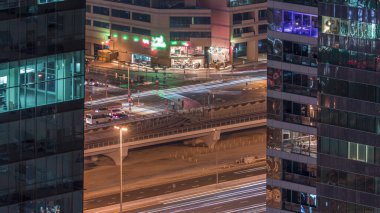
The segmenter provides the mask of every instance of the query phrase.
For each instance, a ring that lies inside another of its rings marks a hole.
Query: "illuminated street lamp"
[[[129,131],[128,130],[126,127],[114,126],[114,130],[115,129],[119,130],[119,134],[120,140],[119,138],[120,150],[120,213],[122,213],[123,194],[123,190],[122,192],[123,186],[122,170],[123,156],[122,146],[123,136],[123,132]]]

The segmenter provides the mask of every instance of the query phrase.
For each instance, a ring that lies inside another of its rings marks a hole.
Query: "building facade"
[[[23,212],[83,212],[83,147],[84,63],[85,0],[38,0],[30,1],[14,0],[0,2],[0,212],[4,213]]]
[[[157,65],[178,68],[198,68],[211,66],[231,64],[234,60],[238,63],[244,61],[257,61],[261,58],[265,58],[266,20],[266,5],[265,0],[150,0],[88,0],[86,11],[86,55],[93,56],[102,60],[110,60],[100,54],[101,50],[108,49],[112,52],[117,52],[115,59],[132,63],[150,66]],[[257,50],[260,45],[260,51]]]
[[[380,1],[337,1],[333,2],[324,0],[319,5],[320,26],[319,47],[320,62],[318,68],[319,87],[320,121],[318,128],[319,141],[318,146],[318,171],[319,181],[317,185],[317,193],[320,200],[319,204],[320,212],[357,212],[380,213],[380,207],[380,61]]]
[[[317,117],[318,113],[317,98],[317,69],[318,7],[316,0],[301,1],[295,0],[269,0],[268,5],[268,70],[267,74],[268,84],[268,108],[267,157],[267,212],[316,212],[318,204],[316,191],[317,169]]]

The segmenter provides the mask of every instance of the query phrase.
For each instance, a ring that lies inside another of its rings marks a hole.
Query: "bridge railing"
[[[180,128],[171,129],[163,132],[146,134],[141,136],[126,138],[123,141],[123,143],[133,142],[138,141],[155,138],[178,134],[190,132],[199,130],[219,127],[223,126],[236,124],[248,122],[257,120],[266,119],[266,115],[264,112],[263,114],[249,115],[250,116],[239,117],[231,119],[218,121],[214,121],[209,123],[199,125]],[[102,142],[101,143],[85,144],[85,149],[90,149],[97,148],[114,145],[119,144],[119,142],[116,136],[114,140],[113,140]]]

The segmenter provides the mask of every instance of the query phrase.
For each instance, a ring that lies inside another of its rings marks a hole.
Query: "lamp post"
[[[122,148],[123,138],[123,132],[126,132],[128,129],[124,127],[116,126],[114,126],[114,130],[115,129],[119,130],[119,134],[120,140],[119,138],[120,150],[120,213],[122,213],[123,194],[123,190],[122,192],[123,186],[123,177],[122,172],[123,154]]]

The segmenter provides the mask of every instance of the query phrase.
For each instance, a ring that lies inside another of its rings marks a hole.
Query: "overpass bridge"
[[[189,140],[194,144],[204,143],[208,145],[208,147],[212,149],[220,138],[220,134],[240,130],[250,129],[252,128],[266,126],[266,113],[257,113],[259,114],[242,115],[238,117],[222,119],[223,120],[211,121],[206,123],[202,123],[190,126],[169,128],[158,132],[140,135],[123,139],[123,158],[128,155],[128,150],[143,147],[184,140]],[[99,143],[91,143],[85,144],[84,156],[92,160],[96,160],[98,155],[104,155],[110,157],[118,166],[120,159],[119,146],[120,148],[118,137],[113,138],[113,139]]]

